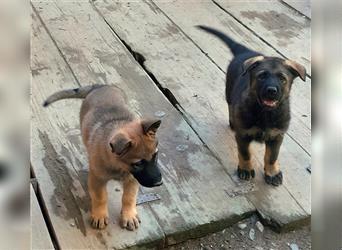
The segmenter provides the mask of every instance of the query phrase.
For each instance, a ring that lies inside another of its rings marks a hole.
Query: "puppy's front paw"
[[[249,170],[245,169],[242,169],[238,167],[237,174],[238,172],[238,177],[243,180],[250,180],[250,179],[255,177],[255,170],[253,169]]]
[[[135,212],[122,212],[121,215],[121,219],[120,223],[121,227],[126,229],[130,231],[134,231],[134,230],[138,229],[139,225],[140,225],[141,221],[137,213]]]
[[[99,216],[95,215],[91,215],[91,224],[93,228],[98,229],[104,229],[108,224],[108,216],[106,215]]]
[[[278,186],[282,184],[283,180],[283,175],[281,171],[279,171],[279,173],[273,176],[268,176],[270,175],[265,174],[265,182],[270,185]]]

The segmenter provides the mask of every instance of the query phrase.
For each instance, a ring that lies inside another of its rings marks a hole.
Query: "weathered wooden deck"
[[[310,174],[306,169],[311,163],[311,99],[310,12],[306,1],[244,1],[212,0],[191,2],[186,0],[108,1],[91,1],[59,2],[33,1],[32,6],[32,143],[31,164],[38,186],[32,204],[33,228],[33,249],[49,249],[53,246],[64,249],[96,249],[109,248],[120,249],[135,246],[155,247],[165,246],[220,230],[255,212],[267,223],[279,230],[286,230],[308,222],[311,214],[310,187]],[[125,90],[130,99],[130,107],[139,114],[152,116],[165,113],[159,135],[160,165],[163,172],[164,185],[153,189],[141,189],[141,194],[157,193],[162,199],[137,206],[143,223],[137,232],[127,232],[118,226],[121,191],[119,183],[113,182],[108,186],[109,196],[110,224],[104,231],[92,230],[89,224],[89,199],[87,191],[87,158],[80,136],[78,115],[81,102],[77,100],[60,101],[45,110],[41,105],[46,97],[56,91],[95,83],[114,84]],[[294,59],[306,66],[308,74],[307,82],[295,81],[292,92],[292,122],[281,149],[280,160],[285,177],[283,186],[277,187],[267,186],[263,180],[263,145],[253,145],[257,175],[252,182],[242,182],[236,177],[237,151],[233,134],[228,127],[228,113],[224,95],[226,67],[232,56],[227,48],[217,39],[195,28],[199,23],[222,30],[236,40],[266,54]]]

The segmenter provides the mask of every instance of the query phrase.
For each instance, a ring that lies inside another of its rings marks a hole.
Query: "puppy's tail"
[[[50,96],[44,101],[43,106],[46,107],[52,103],[57,101],[60,100],[65,99],[78,98],[82,99],[84,98],[91,92],[95,89],[105,86],[106,85],[102,85],[96,84],[95,85],[91,85],[73,89],[63,90],[55,93]]]
[[[251,51],[251,50],[243,45],[236,42],[232,39],[220,31],[217,30],[206,26],[200,25],[195,26],[207,32],[216,36],[222,40],[230,49],[234,56],[247,52]]]

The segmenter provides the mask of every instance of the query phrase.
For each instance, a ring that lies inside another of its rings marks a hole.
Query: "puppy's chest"
[[[259,110],[255,110],[251,111],[244,110],[244,112],[240,112],[240,116],[238,116],[239,124],[240,124],[239,129],[240,134],[248,136],[253,137],[254,140],[261,141],[267,140],[277,136],[285,133],[289,125],[290,118],[289,111],[286,109],[273,113],[269,112],[260,112]]]
[[[241,135],[251,137],[255,140],[260,142],[274,138],[285,133],[287,129],[288,125],[288,122],[283,120],[271,119],[265,119],[265,117],[252,117],[255,119],[246,119],[244,122],[243,120],[239,132]]]
[[[262,129],[258,127],[254,126],[252,127],[247,129],[243,129],[239,130],[239,134],[245,137],[245,136],[248,137],[254,138],[252,139],[260,142],[269,140],[285,133],[286,132],[282,130],[277,128],[270,128]]]
[[[115,180],[121,180],[129,175],[129,172],[125,171],[121,169],[116,168],[112,166],[108,166],[110,167],[106,167],[105,170],[107,177],[108,177]]]

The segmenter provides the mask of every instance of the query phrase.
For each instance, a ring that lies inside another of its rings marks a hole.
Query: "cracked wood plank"
[[[155,84],[134,59],[92,6],[87,3],[60,3],[56,4],[34,3],[36,8],[63,55],[81,84],[103,83],[114,84],[123,89],[128,97],[130,107],[140,115],[154,116],[156,112],[161,111],[165,113],[159,133],[159,161],[164,179],[164,185],[151,189],[143,189],[144,193],[152,192],[160,195],[161,199],[149,204],[158,220],[166,237],[167,244],[173,244],[193,237],[197,237],[229,226],[255,210],[254,206],[242,195],[232,198],[226,195],[226,191],[237,187],[218,161],[201,141],[175,108],[168,101]],[[70,108],[64,112],[67,105],[57,109],[59,113],[63,109],[64,115],[71,113]],[[56,114],[51,108],[52,117]],[[55,142],[56,138],[51,138],[51,142]],[[45,91],[43,96],[48,96]],[[78,147],[78,142],[73,145]],[[59,103],[53,106],[58,107]],[[143,223],[147,223],[143,218]]]
[[[196,45],[167,18],[162,11],[149,1],[143,3],[131,2],[120,2],[110,3],[96,0],[95,5],[114,30],[133,50],[142,54],[146,59],[144,65],[152,73],[162,87],[170,90],[179,103],[179,107],[188,121],[211,151],[217,156],[237,183],[242,183],[236,177],[237,155],[234,136],[228,127],[228,119],[227,106],[224,96],[224,88],[225,74],[198,49]],[[266,185],[263,180],[262,171],[263,153],[255,154],[255,163],[257,167],[257,177],[255,181],[257,189],[247,195],[265,217],[271,219],[281,227],[285,228],[308,219],[310,210],[310,185],[309,176],[303,175],[302,170],[306,174],[305,166],[310,160],[309,156],[290,138],[286,136],[281,152],[280,161],[283,165],[282,169],[285,175],[284,185],[277,188]],[[191,12],[187,11],[187,19],[192,19],[196,8],[191,6]],[[263,148],[259,146],[255,148],[260,152]]]
[[[223,72],[227,67],[228,63],[232,58],[231,52],[220,40],[212,35],[195,28],[197,24],[205,24],[218,29],[229,35],[234,39],[251,48],[267,55],[280,56],[274,50],[258,39],[249,31],[211,2],[199,2],[195,4],[183,1],[178,1],[170,3],[156,0],[155,3],[180,29],[184,31],[187,36],[205,53],[218,65]],[[292,118],[288,132],[292,139],[293,139],[311,155],[311,81],[308,77],[307,82],[303,82],[299,79],[296,79],[293,85],[290,99],[291,103],[291,112]],[[188,9],[192,9],[191,18],[188,18]]]
[[[162,231],[149,206],[145,204],[138,206],[138,211],[143,222],[139,231],[131,232],[121,229],[118,224],[121,206],[121,193],[114,190],[122,187],[116,182],[110,182],[107,187],[109,197],[109,214],[110,222],[107,228],[101,231],[92,229],[89,222],[89,196],[87,190],[87,180],[88,166],[86,152],[81,142],[79,126],[79,112],[80,104],[79,100],[60,101],[51,108],[43,108],[42,103],[48,96],[56,91],[68,88],[74,88],[78,86],[67,65],[61,56],[39,20],[33,14],[32,45],[32,55],[31,59],[32,75],[32,117],[31,162],[41,190],[42,197],[58,241],[60,249],[107,249],[111,248],[120,249],[138,245],[154,246],[162,244],[164,236]]]
[[[310,20],[284,4],[277,1],[269,0],[247,0],[242,4],[236,1],[218,0],[212,0],[215,2],[233,16],[267,42],[281,53],[287,57],[297,61],[305,66],[309,75],[311,75],[311,24]]]
[[[46,225],[35,193],[33,189],[32,185],[30,185],[30,194],[31,202],[30,200],[31,222],[31,249],[54,249],[54,247],[51,239]]]

